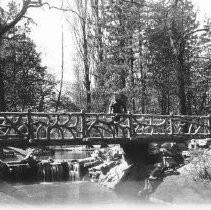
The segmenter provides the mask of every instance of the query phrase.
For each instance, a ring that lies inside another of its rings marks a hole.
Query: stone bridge
[[[126,113],[128,114],[119,114],[121,120],[117,122],[114,121],[115,114],[95,113],[86,113],[82,111],[77,113],[43,113],[31,112],[30,110],[27,112],[0,112],[0,147],[9,146],[38,146],[61,145],[100,145],[104,143],[109,144],[143,144],[153,142],[164,142],[168,141],[175,142],[181,142],[192,139],[211,138],[211,116],[196,116],[166,115],[138,114]]]

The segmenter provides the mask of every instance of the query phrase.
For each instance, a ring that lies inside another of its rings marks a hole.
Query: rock
[[[207,138],[205,139],[193,139],[189,142],[188,147],[190,149],[203,148],[207,148],[211,146],[211,138]]]
[[[161,149],[162,148],[168,149],[168,150],[172,148],[176,143],[168,142],[164,143],[161,145]]]
[[[94,161],[84,163],[84,167],[87,167],[88,168],[96,166],[104,162],[101,160],[96,160]]]
[[[102,174],[105,174],[103,175],[107,174],[107,171],[108,173],[111,169],[112,168],[116,165],[120,164],[119,163],[118,161],[108,161],[110,162],[105,162],[101,168],[100,171],[101,169]]]
[[[164,178],[162,182],[158,181],[154,183],[154,187],[152,182],[153,189],[154,188],[153,192],[149,195],[150,199],[155,199],[160,200],[167,203],[182,204],[193,204],[199,203],[204,204],[210,202],[211,191],[210,190],[210,184],[203,185],[205,184],[199,182],[195,182],[191,177],[190,172],[187,171],[187,167],[185,165],[183,170],[179,170],[180,173],[176,174],[172,173],[171,175]],[[194,167],[193,169],[190,170],[194,170]]]
[[[184,158],[186,158],[191,157],[191,153],[188,151],[182,151],[182,153],[181,153]]]
[[[117,185],[119,185],[124,179],[129,172],[132,166],[133,165],[127,165],[126,163],[122,163],[122,164],[117,165],[113,167],[105,174],[102,173],[100,174],[98,183],[103,186],[105,186],[109,188],[115,189]]]
[[[96,161],[96,158],[94,157],[89,157],[87,158],[86,158],[78,160],[79,163],[83,164],[92,162]]]

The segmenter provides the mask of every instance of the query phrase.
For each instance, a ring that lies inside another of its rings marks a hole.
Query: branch
[[[24,2],[23,6],[21,10],[13,21],[8,24],[5,25],[0,28],[0,37],[1,37],[8,31],[16,25],[22,18],[26,13],[27,12],[28,4],[29,4],[28,2]]]
[[[175,42],[173,38],[173,35],[169,21],[167,19],[166,23],[167,27],[167,32],[169,36],[170,42],[170,44],[173,50],[174,55],[177,55],[178,53]]]
[[[198,29],[194,31],[190,32],[183,36],[185,37],[182,38],[186,38],[186,37],[198,32],[203,31],[207,31],[207,32],[211,29],[209,28],[205,28],[203,29]]]
[[[135,1],[127,0],[122,0],[125,2],[133,4],[138,6],[143,7],[144,6],[143,2],[142,4]]]
[[[172,5],[170,5],[170,6],[166,13],[166,17],[168,17],[168,14],[171,12],[174,14],[178,5],[179,2],[183,3],[183,0],[175,0],[174,4]]]
[[[9,23],[2,26],[0,26],[0,37],[1,37],[8,31],[12,28],[23,18],[27,11],[30,7],[41,7],[42,5],[42,0],[35,1],[27,0],[21,0],[23,1],[23,5],[22,8],[15,18]]]
[[[41,4],[43,5],[41,6],[47,5],[49,9],[55,9],[60,10],[66,12],[71,12],[75,14],[81,19],[84,21],[84,18],[80,16],[77,12],[73,10],[68,8],[69,9],[66,9],[62,7],[58,8],[60,7],[52,6],[50,6],[50,4],[46,2]]]
[[[173,38],[173,33],[171,28],[171,24],[172,25],[174,20],[170,22],[170,20],[168,19],[171,14],[172,14],[174,18],[175,14],[175,13],[178,6],[179,2],[183,3],[183,1],[181,0],[175,0],[174,3],[169,9],[166,13],[166,18],[167,32],[169,36],[170,40],[170,44],[173,49],[174,54],[176,55],[178,54],[178,50],[177,49],[176,44]],[[182,42],[180,44],[183,42],[181,41],[185,39],[184,38],[196,32],[204,30],[208,30],[206,29],[200,29],[193,31],[185,35],[178,40]]]
[[[42,0],[33,1],[31,0],[21,0],[23,1],[23,5],[22,8],[15,18],[9,23],[4,25],[0,25],[0,37],[1,37],[8,31],[12,28],[24,17],[26,13],[29,8],[39,8],[46,5],[50,8],[48,9],[55,9],[64,11],[71,12],[75,14],[83,21],[84,21],[84,18],[80,16],[77,12],[71,9],[64,9],[63,6],[63,0],[62,2],[62,6],[60,8],[55,6],[49,6],[51,5],[47,2],[42,2]]]
[[[79,39],[81,38],[79,37],[77,32],[78,32],[75,26],[73,25],[72,24],[68,19],[67,17],[65,18],[68,23],[72,26],[76,41],[77,45],[79,48],[79,50],[80,54],[84,54],[83,53],[82,47],[80,43],[81,43]],[[77,38],[78,37],[80,38]]]
[[[210,60],[211,58],[210,57],[200,56],[196,56],[195,58],[207,59]]]
[[[75,37],[79,50],[80,53],[82,58],[84,58],[84,54],[82,44],[80,40],[79,41],[80,37],[78,39],[77,37],[78,33],[77,35],[77,29],[76,31],[75,27],[73,27],[74,29],[74,33]]]
[[[23,16],[23,18],[27,19],[33,23],[33,24],[37,25],[37,23],[31,18],[27,16]]]

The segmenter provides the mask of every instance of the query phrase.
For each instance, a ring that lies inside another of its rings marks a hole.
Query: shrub
[[[211,151],[207,150],[203,151],[199,150],[199,151],[194,153],[194,157],[191,163],[191,164],[193,167],[190,171],[191,174],[193,178],[193,180],[197,181],[210,182],[211,180]]]

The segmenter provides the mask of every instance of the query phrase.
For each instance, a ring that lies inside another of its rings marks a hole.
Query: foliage
[[[204,114],[207,101],[208,100],[206,92],[208,90],[207,81],[207,76],[210,65],[209,59],[200,59],[201,56],[209,58],[207,49],[210,49],[210,35],[207,30],[210,26],[209,21],[202,27],[196,20],[196,13],[191,2],[187,0],[179,1],[158,1],[154,2],[117,0],[111,1],[107,0],[103,1],[98,0],[93,6],[93,21],[90,25],[93,29],[92,46],[96,51],[94,58],[95,65],[94,72],[93,100],[98,101],[98,107],[94,102],[97,111],[101,110],[105,111],[108,99],[114,91],[122,91],[128,96],[128,108],[133,112],[169,114],[171,112],[183,114]]]
[[[113,93],[117,91],[127,96],[127,106],[129,111],[136,113],[170,114],[172,112],[176,114],[206,114],[206,106],[210,99],[209,86],[211,61],[210,56],[210,20],[206,19],[203,26],[197,20],[197,14],[190,0],[162,0],[156,1],[134,0],[86,0],[75,1],[74,11],[70,4],[66,5],[65,11],[75,15],[75,22],[73,27],[78,48],[77,58],[74,66],[76,81],[71,87],[64,91],[60,103],[59,111],[75,111],[83,109],[89,112],[107,112],[108,106]],[[16,19],[19,9],[13,0],[7,13],[1,9],[1,20],[0,33],[7,25],[11,27],[0,38],[0,61],[1,65],[0,78],[0,109],[6,100],[7,109],[12,111],[23,110],[30,108],[41,111],[54,110],[57,93],[56,88],[57,83],[52,75],[47,74],[47,68],[42,66],[40,56],[35,49],[35,44],[28,38],[31,20],[27,18],[24,22],[22,17],[16,25],[7,24]],[[39,8],[39,1],[34,1]]]
[[[5,87],[8,91],[6,93],[6,100],[8,105],[8,109],[12,111],[23,110],[27,107],[31,107],[36,106],[36,102],[38,101],[38,95],[43,82],[43,77],[47,68],[40,66],[41,61],[38,53],[36,53],[34,44],[30,39],[23,36],[19,36],[18,39],[13,39],[7,43],[8,47],[6,48],[10,55],[5,58],[5,63],[4,67],[5,73],[4,80],[5,78]]]
[[[211,161],[211,156],[210,151],[195,151],[194,154],[194,158],[190,164],[194,166],[194,170],[190,170],[190,171],[187,169],[190,173],[194,181],[210,182],[211,180],[211,169],[210,165]]]
[[[43,111],[49,108],[49,102],[51,99],[51,95],[56,85],[55,78],[51,75],[47,73],[47,67],[42,66],[41,61],[40,54],[36,50],[36,45],[29,37],[31,20],[27,18],[27,21],[23,21],[22,24],[12,27],[4,36],[1,43],[1,70],[3,81],[1,88],[2,89],[6,90],[4,94],[7,111],[25,111],[30,108],[35,111]],[[9,11],[4,13],[5,20],[10,21],[15,18],[18,10],[17,4],[13,0],[9,5]]]

